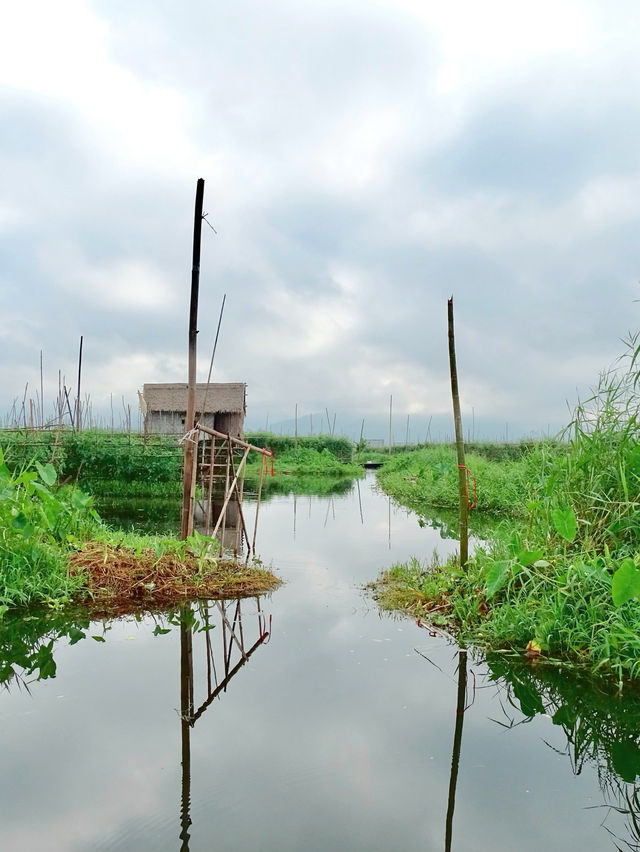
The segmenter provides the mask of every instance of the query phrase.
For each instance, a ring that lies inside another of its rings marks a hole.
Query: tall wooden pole
[[[392,395],[390,395],[389,412],[389,436],[388,449],[388,453],[391,454],[392,444]]]
[[[44,406],[43,383],[43,352],[44,351],[40,350],[40,424],[41,428],[44,428]]]
[[[83,335],[80,338],[78,365],[78,381],[77,388],[76,411],[75,417],[76,429],[80,432],[82,423],[81,404],[81,398],[80,394],[81,390],[81,379],[82,361]]]
[[[468,559],[468,514],[467,475],[465,464],[464,443],[459,396],[455,349],[453,302],[453,296],[448,301],[448,335],[450,370],[457,455],[459,482],[460,547],[460,566],[464,567]]]
[[[187,405],[185,423],[185,432],[189,433],[194,428],[196,379],[197,328],[202,219],[204,188],[204,179],[200,178],[197,182],[194,217],[193,251],[189,324],[188,379]],[[196,443],[189,436],[184,442],[183,500],[181,532],[181,536],[184,540],[193,533],[193,519],[195,480]]]

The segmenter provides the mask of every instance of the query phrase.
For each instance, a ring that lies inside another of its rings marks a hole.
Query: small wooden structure
[[[244,420],[246,409],[246,383],[197,383],[195,405],[196,411],[195,421],[209,428],[242,439]],[[144,417],[145,434],[155,433],[173,435],[183,435],[185,430],[188,385],[184,383],[163,383],[149,384],[145,383],[141,401]]]
[[[262,486],[265,478],[270,471],[273,476],[273,455],[270,450],[247,443],[241,439],[204,426],[198,422],[191,433],[185,434],[182,440],[193,442],[196,453],[197,464],[194,471],[199,490],[200,498],[196,500],[195,513],[199,530],[206,535],[217,538],[220,544],[220,554],[226,549],[231,549],[236,557],[242,549],[242,545],[246,542],[247,558],[254,552]],[[263,460],[260,467],[254,525],[252,529],[248,529],[242,509],[244,470],[249,455],[252,451],[261,455]]]

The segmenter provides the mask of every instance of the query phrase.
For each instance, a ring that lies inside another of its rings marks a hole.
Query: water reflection
[[[271,619],[267,631],[267,621],[257,598],[257,637],[250,647],[245,647],[245,628],[242,619],[242,601],[217,601],[198,604],[199,623],[191,606],[183,607],[180,611],[180,709],[181,731],[181,761],[180,852],[189,852],[190,828],[192,823],[190,810],[191,800],[191,732],[197,722],[214,701],[226,690],[230,682],[260,646],[266,643],[270,637]],[[206,693],[199,706],[195,705],[194,651],[193,647],[194,631],[204,633],[204,645],[198,652],[204,655],[206,675]],[[217,624],[219,628],[220,644],[218,651],[218,667],[215,660],[214,647],[210,632]],[[218,676],[219,670],[225,674],[220,681]],[[216,622],[211,620],[212,614],[218,617]]]
[[[267,604],[274,617],[275,632],[256,601],[194,605],[175,612],[106,622],[64,612],[6,613],[0,631],[0,729],[0,816],[2,848],[49,852],[175,852],[176,848],[197,852],[216,847],[231,850],[389,852],[443,848],[479,852],[572,848],[598,852],[609,843],[600,823],[617,836],[616,847],[636,849],[640,769],[640,703],[635,695],[618,696],[562,670],[555,671],[494,656],[484,663],[408,621],[382,617],[362,587],[392,561],[430,555],[436,545],[444,558],[456,544],[378,494],[370,478],[343,495],[297,498],[294,541],[292,496],[275,496],[260,514],[260,548],[286,581]]]
[[[592,679],[560,666],[556,667],[526,663],[519,659],[509,659],[499,654],[490,654],[487,658],[491,679],[504,689],[507,701],[502,705],[504,719],[500,722],[508,731],[530,722],[537,716],[546,717],[565,734],[566,744],[562,751],[549,744],[556,752],[566,756],[573,774],[579,776],[589,764],[595,768],[605,803],[599,806],[605,811],[603,826],[616,840],[632,850],[640,850],[640,705],[638,688],[628,687],[624,695],[620,694],[616,684]],[[612,828],[606,823],[616,816],[623,816],[626,836],[619,835],[620,828]]]

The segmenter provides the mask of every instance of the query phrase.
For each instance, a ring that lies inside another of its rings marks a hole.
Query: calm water
[[[640,769],[638,701],[630,697],[621,702],[579,684],[564,674],[468,660],[465,692],[458,670],[458,649],[410,621],[381,616],[361,588],[394,560],[450,552],[453,545],[378,494],[370,477],[347,494],[331,498],[277,497],[262,506],[258,549],[286,583],[270,598],[196,608],[189,614],[85,625],[56,617],[30,621],[0,636],[0,668],[8,688],[0,691],[0,850],[259,850],[263,852],[347,850],[443,850],[447,835],[454,850],[603,850],[636,843],[630,817],[602,806],[633,807],[635,770]],[[7,662],[23,677],[7,680]],[[511,682],[491,680],[491,669]],[[24,676],[29,657],[36,672]]]

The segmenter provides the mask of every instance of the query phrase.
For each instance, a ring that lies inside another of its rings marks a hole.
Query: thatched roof
[[[245,383],[197,383],[196,388],[196,411],[202,414],[245,412]],[[173,412],[186,413],[187,401],[187,383],[160,383],[158,384],[144,384],[143,396],[146,403],[148,412]],[[202,412],[202,406],[205,402],[206,393],[206,411]]]

